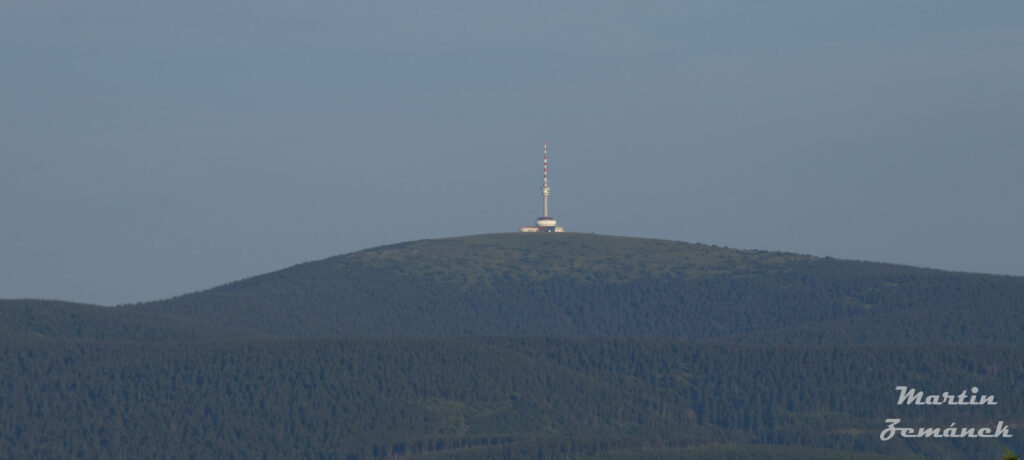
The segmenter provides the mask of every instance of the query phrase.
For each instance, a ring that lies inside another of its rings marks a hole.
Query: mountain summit
[[[1022,358],[1019,324],[1024,324],[1024,278],[971,274],[648,239],[551,232],[482,235],[401,243],[315,261],[171,299],[112,308],[50,301],[0,300],[0,409],[0,450],[16,458],[127,457],[419,458],[766,459],[992,458],[996,444],[878,439],[886,419],[897,416],[921,426],[988,426],[998,420],[1020,427]],[[971,409],[896,406],[895,384],[935,391],[964,388],[965,381],[999,398],[999,405]]]
[[[1016,342],[1015,333],[1005,324],[1020,324],[1021,314],[1013,302],[1024,297],[1024,278],[949,272],[887,264],[838,260],[775,252],[743,250],[661,240],[573,233],[545,234],[507,233],[417,241],[379,247],[307,263],[176,298],[119,308],[253,334],[286,336],[620,336],[752,342],[843,343],[876,342],[925,343],[952,339],[986,343]],[[1018,321],[991,322],[998,316]]]

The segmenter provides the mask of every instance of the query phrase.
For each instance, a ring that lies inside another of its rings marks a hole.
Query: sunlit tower
[[[520,227],[520,232],[564,232],[564,228],[557,226],[557,221],[549,215],[548,198],[550,194],[550,188],[548,178],[548,165],[547,146],[545,142],[544,147],[543,168],[542,198],[543,196],[543,215],[537,218],[536,225]]]

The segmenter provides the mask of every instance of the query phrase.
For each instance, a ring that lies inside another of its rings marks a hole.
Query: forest
[[[486,235],[405,243],[324,259],[171,299],[110,307],[41,300],[0,300],[0,450],[7,458],[569,458],[638,459],[834,458],[999,459],[1006,450],[1024,452],[1019,428],[1024,422],[1024,349],[1021,344],[1024,279],[632,238],[568,234],[560,235]],[[901,418],[910,427],[991,426],[1007,422],[1016,436],[997,439],[878,439],[889,418]],[[931,393],[958,392],[975,387],[999,400],[996,406],[898,406],[899,384]]]

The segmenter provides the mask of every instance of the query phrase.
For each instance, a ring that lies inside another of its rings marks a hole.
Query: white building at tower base
[[[535,226],[525,226],[519,227],[519,232],[565,232],[564,228],[556,225],[556,220],[550,217],[539,217]]]

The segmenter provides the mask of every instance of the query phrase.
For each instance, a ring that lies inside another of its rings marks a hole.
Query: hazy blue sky
[[[1024,276],[1024,184],[1024,2],[865,1],[549,2],[402,2],[272,1],[0,0],[0,298],[38,297],[112,304],[168,297],[335,254],[407,240],[515,230],[539,216],[540,150],[547,141],[551,157],[552,213],[570,231],[637,236]]]

